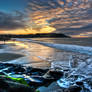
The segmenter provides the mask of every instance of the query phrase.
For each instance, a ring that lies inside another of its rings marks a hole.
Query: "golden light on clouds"
[[[18,29],[14,30],[10,30],[10,31],[5,30],[7,31],[3,31],[5,35],[6,34],[29,34],[31,32],[27,32],[23,29]]]
[[[5,32],[0,30],[0,34],[4,34]]]
[[[18,34],[16,35],[21,34],[19,35],[27,34],[31,34],[44,33],[50,33],[56,30],[55,29],[55,28],[49,26],[45,26],[41,28],[34,27],[36,28],[32,28],[22,29],[18,29],[10,31],[1,31],[3,32],[0,31],[1,34],[4,34],[2,33],[7,34]]]
[[[72,35],[72,37],[77,38],[81,38],[92,37],[92,32],[84,32],[86,33],[81,33],[78,35]]]
[[[34,17],[36,16],[32,17],[34,16],[29,16],[30,18],[30,20],[25,28],[21,29],[23,28],[19,29],[11,30],[7,31],[6,29],[6,31],[2,31],[2,35],[3,33],[6,34],[18,34],[16,35],[21,34],[19,35],[27,34],[31,34],[44,33],[50,33],[55,31],[56,29],[55,28],[51,26],[52,25],[48,23],[47,20],[48,18],[47,17],[45,18],[46,17],[42,18],[40,18],[44,16],[40,15],[42,16],[38,16]],[[1,33],[1,32],[0,31],[0,33]]]
[[[79,35],[71,35],[71,37],[76,38],[85,38],[89,36]]]
[[[35,12],[33,15],[29,15],[30,16],[30,28],[28,29],[27,30],[29,31],[30,30],[31,33],[33,34],[36,34],[36,33],[51,33],[51,32],[54,32],[57,29],[51,26],[51,24],[48,23],[47,20],[50,19],[50,17],[49,18],[48,17],[44,17],[43,15],[40,14],[41,15],[35,16],[36,13],[38,13],[38,12]],[[30,29],[31,28],[31,29]]]

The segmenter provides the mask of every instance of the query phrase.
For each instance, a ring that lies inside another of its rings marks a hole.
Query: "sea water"
[[[84,87],[82,89],[84,90],[84,88],[89,91],[87,91],[88,92],[92,92],[91,87],[86,81],[87,80],[91,79],[92,74],[91,69],[92,71],[92,43],[91,38],[81,38],[77,39],[73,38],[36,38],[34,39],[17,39],[17,41],[11,41],[5,42],[6,46],[4,48],[0,49],[0,53],[9,52],[9,53],[13,53],[24,54],[24,57],[19,58],[14,60],[8,61],[5,62],[12,63],[23,64],[25,65],[42,68],[57,68],[62,69],[60,70],[64,72],[64,75],[61,79],[57,81],[58,85],[63,88],[67,88],[71,86],[71,85],[75,85],[77,81],[83,81],[84,85],[83,83]],[[83,91],[83,92],[87,92],[85,91]]]

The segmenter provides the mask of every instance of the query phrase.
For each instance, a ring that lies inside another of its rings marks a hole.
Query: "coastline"
[[[4,62],[17,59],[24,56],[24,55],[12,53],[0,53],[0,61],[3,62]]]
[[[59,92],[60,91],[60,92],[66,92],[73,89],[64,89],[59,86],[57,83],[57,82],[53,82],[53,83],[51,83],[48,87],[42,86],[37,88],[37,90],[39,90],[40,92]],[[72,53],[72,52],[69,52],[67,53],[68,56],[70,54],[74,56],[74,59],[80,60],[80,62],[84,62],[85,59],[89,58],[90,56],[87,56],[82,54],[78,54],[78,53]],[[53,67],[55,69],[55,68],[60,69],[61,71],[62,67],[60,66],[60,61],[55,61],[53,63],[55,63]],[[7,57],[8,58],[8,53],[7,53],[7,56],[6,53],[2,53],[3,56],[2,57],[4,59]],[[79,91],[76,91],[76,92],[79,92]],[[9,55],[11,55],[10,53]],[[13,57],[12,57],[13,60]],[[75,89],[76,90],[76,88]],[[66,91],[66,90],[68,90]],[[64,52],[65,53],[65,52]],[[65,54],[64,55],[65,55]],[[14,64],[15,65],[15,64]],[[43,69],[42,69],[43,70]],[[20,85],[20,84],[19,84]],[[23,86],[24,86],[24,85]],[[35,85],[34,85],[35,86]],[[28,89],[28,88],[27,88]],[[31,90],[31,89],[30,90]],[[65,90],[65,91],[64,90]],[[3,92],[3,91],[2,91]],[[9,92],[10,92],[10,91]],[[28,91],[29,92],[29,91]],[[34,92],[34,91],[33,91]],[[70,91],[71,92],[71,91]]]
[[[46,61],[49,62],[51,64],[49,68],[47,69],[53,69],[57,70],[58,68],[58,71],[63,70],[64,70],[64,72],[67,70],[69,70],[65,68],[61,65],[65,65],[67,68],[67,64],[69,69],[70,69],[70,67],[73,67],[73,70],[75,67],[75,70],[78,66],[82,66],[81,67],[82,72],[86,73],[86,72],[84,69],[86,68],[87,71],[88,66],[87,68],[85,65],[85,68],[82,70],[83,66],[82,68],[83,64],[87,64],[85,62],[88,60],[86,59],[92,58],[91,56],[84,54],[77,53],[73,52],[68,52],[70,51],[67,52],[63,51],[59,53],[59,49],[56,53],[57,54],[57,58],[61,57],[59,58],[61,58],[61,62],[58,58],[58,60],[54,58],[52,61],[49,61],[49,59]],[[45,87],[41,86],[41,87],[37,89],[41,92],[43,92],[43,90],[46,90],[44,92],[52,92],[50,91],[55,92],[60,92],[58,91],[64,92],[68,92],[66,91],[64,91],[62,87],[59,87],[61,86],[57,84],[57,80],[56,82],[52,83],[47,87]],[[13,53],[4,53],[5,51],[1,53],[0,54],[0,58],[1,60],[0,61],[3,61],[0,63],[12,60],[15,60],[16,58],[16,60],[22,57],[24,57],[20,54],[16,54],[12,52]],[[66,88],[65,90],[69,90],[67,91],[74,89],[75,90],[77,89],[75,88],[70,89]],[[75,60],[73,61],[75,62],[70,62],[71,64],[69,67],[69,59],[71,61]],[[16,64],[11,65],[13,64],[9,65],[12,66],[10,65],[14,66],[12,65],[16,66]],[[36,68],[38,69],[38,64]],[[41,72],[43,70],[41,67]],[[3,48],[5,47],[1,48],[1,49],[5,49]],[[70,57],[71,55],[72,57],[73,58]],[[77,91],[75,92],[80,92],[78,91]],[[34,65],[37,63],[33,64]],[[33,66],[32,68],[34,69]],[[19,68],[18,71],[20,70]],[[45,53],[44,51],[43,53]],[[38,56],[37,58],[39,58]],[[20,62],[22,62],[21,60]],[[8,71],[7,69],[6,71]],[[81,73],[80,71],[79,73]],[[88,73],[88,70],[87,72]],[[38,79],[39,81],[39,78]]]

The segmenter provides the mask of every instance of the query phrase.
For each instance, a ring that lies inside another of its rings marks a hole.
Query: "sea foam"
[[[42,42],[28,39],[15,39],[18,41],[30,42],[39,44],[50,47],[55,48],[61,50],[75,52],[89,55],[92,55],[92,47],[82,46],[77,45],[63,44],[50,43],[46,42]]]

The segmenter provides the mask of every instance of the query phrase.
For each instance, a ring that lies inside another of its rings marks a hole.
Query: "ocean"
[[[92,66],[91,60],[92,62],[92,39],[90,38],[31,38],[33,39],[29,38],[31,39],[17,39],[14,41],[12,41],[0,42],[0,61],[3,62],[7,63],[20,64],[28,66],[30,66],[38,68],[51,69],[51,68],[58,69],[62,71],[70,70],[68,72],[68,78],[66,75],[67,74],[65,71],[65,74],[64,78],[57,81],[57,83],[60,87],[64,87],[67,88],[71,85],[75,83],[77,81],[87,79],[91,77],[92,71],[91,71],[92,69],[91,64]],[[88,90],[91,90],[86,92],[92,92],[91,88],[90,87],[87,83],[84,84],[86,85],[85,87],[89,86]],[[75,80],[73,75],[78,75],[79,77],[79,78]],[[72,76],[72,81],[71,79]],[[85,69],[86,67],[86,71]]]
[[[22,54],[26,56],[27,56],[27,55],[31,57],[28,57],[25,63],[30,63],[29,61],[35,62],[33,61],[36,61],[37,62],[41,60],[47,61],[60,60],[59,58],[59,54],[62,54],[64,52],[65,54],[65,51],[68,55],[69,52],[73,53],[75,52],[73,52],[75,49],[72,51],[72,50],[75,46],[73,45],[80,46],[84,46],[85,49],[86,49],[85,47],[90,47],[89,50],[92,46],[92,39],[90,38],[35,38],[31,39],[27,39],[29,41],[25,41],[26,39],[20,39],[20,41],[10,41],[2,42],[0,43],[5,44],[1,50],[0,48],[0,53],[5,52]],[[50,44],[55,45],[55,44],[59,44],[60,46],[64,45],[64,48],[63,50],[61,46],[61,49],[57,47],[58,48],[53,48],[53,46],[49,46],[51,47],[47,46]],[[65,46],[66,45],[72,45],[70,46],[71,50],[69,51],[65,50],[68,48],[66,47]],[[42,44],[44,41],[46,43],[45,46]],[[77,54],[78,50],[82,47],[78,47],[77,51],[76,52]],[[36,41],[35,42],[35,43],[31,41],[30,43],[30,40]],[[42,43],[36,43],[38,42],[42,42]],[[24,63],[22,62],[17,62],[20,63]],[[90,53],[86,54],[89,55],[89,54]],[[33,57],[38,57],[36,58]],[[10,62],[12,61],[7,61]],[[79,52],[78,54],[80,54]],[[85,54],[84,52],[83,54]],[[21,59],[20,57],[19,59]]]

